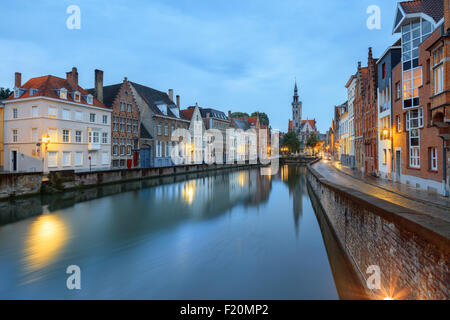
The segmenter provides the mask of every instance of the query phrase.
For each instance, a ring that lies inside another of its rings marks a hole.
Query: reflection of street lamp
[[[385,137],[388,136],[389,132],[389,130],[385,127],[382,132]]]

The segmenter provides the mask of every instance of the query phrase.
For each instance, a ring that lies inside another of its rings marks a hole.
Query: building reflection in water
[[[288,187],[290,195],[293,200],[293,211],[294,223],[297,236],[298,236],[299,230],[300,220],[303,214],[303,198],[307,192],[306,188],[305,171],[305,167],[301,166],[293,166],[283,165],[280,171],[281,179]]]
[[[27,271],[35,271],[43,268],[51,264],[53,260],[55,260],[66,244],[69,237],[69,230],[65,223],[58,214],[46,214],[40,216],[31,224],[25,243],[24,257],[25,267]]]

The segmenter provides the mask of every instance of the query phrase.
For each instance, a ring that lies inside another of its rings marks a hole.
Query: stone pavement
[[[333,161],[323,160],[313,165],[313,168],[329,181],[336,184],[351,188],[369,195],[395,204],[406,208],[410,208],[420,213],[449,222],[450,222],[450,207],[448,201],[444,197],[440,197],[436,195],[431,195],[425,192],[421,192],[417,193],[417,190],[410,190],[406,188],[398,189],[396,185],[382,184],[378,184],[379,179],[375,178],[359,176],[351,170],[348,170],[341,167],[336,167]]]

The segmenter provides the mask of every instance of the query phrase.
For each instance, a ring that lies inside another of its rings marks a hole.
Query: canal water
[[[0,202],[0,299],[260,299],[328,299],[353,298],[350,284],[354,277],[319,209],[314,210],[308,191],[304,166],[283,166],[275,176],[261,176],[259,169],[219,171],[196,175],[172,177],[112,185],[53,196],[24,198],[11,202]],[[67,266],[78,265],[81,271],[81,290],[68,290],[67,285]]]

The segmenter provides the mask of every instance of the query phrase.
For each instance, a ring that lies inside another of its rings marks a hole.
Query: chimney
[[[444,33],[447,33],[450,29],[450,0],[444,0]]]
[[[231,112],[229,109],[228,113],[228,117],[230,121],[232,117],[231,116]]]
[[[71,72],[67,72],[66,74],[66,78],[73,90],[77,90],[78,88],[78,75],[77,68],[75,67],[73,67]]]
[[[171,101],[173,101],[173,89],[169,89],[168,91],[168,95]]]
[[[180,105],[180,95],[177,95],[176,98],[176,104],[178,107],[178,108],[182,107]]]
[[[21,73],[17,72],[15,72],[15,88],[17,88],[21,87]]]
[[[95,96],[99,101],[103,103],[103,71],[101,70],[95,69],[95,86],[94,90],[95,92]]]
[[[373,58],[372,53],[372,47],[369,47],[369,51],[368,56],[369,64],[370,62]]]

